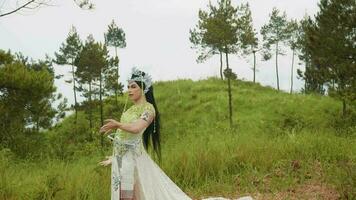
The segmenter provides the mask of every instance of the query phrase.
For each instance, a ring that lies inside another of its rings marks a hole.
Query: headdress
[[[147,93],[152,85],[152,80],[151,76],[144,72],[139,70],[135,67],[132,68],[131,77],[127,80],[130,81],[140,81],[146,84],[145,85],[144,93]]]

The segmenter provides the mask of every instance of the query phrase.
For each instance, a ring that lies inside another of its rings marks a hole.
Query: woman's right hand
[[[100,132],[106,134],[111,131],[111,130],[116,129],[120,127],[120,123],[117,121],[113,119],[107,119],[103,121],[106,123],[106,124],[101,127],[99,131]]]
[[[107,166],[111,164],[112,162],[112,157],[110,156],[106,156],[107,160],[105,160],[98,163],[103,166]]]

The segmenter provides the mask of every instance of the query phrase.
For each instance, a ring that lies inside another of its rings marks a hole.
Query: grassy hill
[[[162,160],[160,166],[183,190],[196,199],[208,196],[223,196],[233,198],[246,195],[250,195],[257,199],[338,199],[356,199],[356,129],[350,125],[350,120],[345,122],[341,118],[341,103],[325,96],[297,94],[292,95],[253,83],[239,80],[232,82],[233,106],[233,117],[234,127],[230,130],[228,120],[228,100],[226,83],[218,79],[211,78],[200,81],[182,80],[157,82],[154,86],[156,100],[161,114],[162,132]],[[83,135],[73,136],[73,116],[69,116],[58,126],[47,133],[45,151],[40,160],[18,160],[12,157],[10,151],[0,151],[0,199],[110,199],[110,168],[104,168],[96,164],[112,151],[110,143],[106,142],[107,148],[102,152],[99,147],[99,140],[87,143]],[[121,110],[115,113],[107,101],[105,109],[106,117],[119,117]],[[81,111],[79,125],[83,133],[88,133],[87,122]],[[69,155],[72,159],[64,159],[59,156],[47,156],[51,155]],[[122,97],[120,106],[126,100]]]

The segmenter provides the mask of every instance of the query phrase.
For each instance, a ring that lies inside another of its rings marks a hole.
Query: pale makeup
[[[142,96],[142,90],[139,86],[135,81],[129,81],[128,84],[128,93],[129,97],[132,101],[137,102]]]

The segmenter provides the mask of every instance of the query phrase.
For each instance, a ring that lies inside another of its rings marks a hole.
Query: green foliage
[[[346,105],[354,106],[356,101],[356,80],[355,82],[356,66],[355,60],[356,46],[355,41],[356,37],[356,33],[354,28],[356,16],[356,2],[353,0],[322,0],[319,5],[320,10],[315,17],[315,22],[306,27],[306,45],[310,53],[311,62],[315,66],[314,71],[319,74],[317,77],[327,84],[329,94],[334,97],[342,101],[343,105],[343,113],[345,117],[347,113]]]
[[[124,48],[126,47],[126,43],[125,34],[122,28],[118,28],[114,21],[114,19],[111,24],[108,27],[108,32],[104,34],[105,39],[105,43],[107,46],[111,46],[115,47],[115,58],[111,58],[108,62],[109,62],[108,68],[104,71],[105,81],[105,89],[109,92],[114,92],[116,97],[116,103],[118,94],[122,94],[123,89],[123,85],[122,84],[118,82],[120,76],[119,75],[119,59],[117,53],[117,48]]]
[[[287,16],[285,12],[281,14],[279,10],[278,9],[274,7],[270,16],[269,22],[267,24],[263,25],[260,31],[262,36],[263,36],[263,51],[264,57],[263,55],[264,60],[268,60],[271,59],[272,55],[272,46],[275,46],[274,51],[275,51],[276,67],[276,72],[277,88],[279,91],[279,85],[278,62],[278,55],[283,55],[285,54],[282,48],[282,46],[287,44],[289,39],[291,36],[290,30],[291,31],[289,23],[287,19]]]
[[[324,84],[325,82],[322,78],[320,73],[318,71],[318,67],[311,63],[311,55],[310,50],[307,45],[307,34],[306,34],[308,27],[311,27],[314,22],[312,21],[310,17],[305,16],[299,23],[299,28],[300,28],[297,40],[296,46],[299,53],[298,58],[305,63],[305,70],[303,73],[299,68],[297,71],[298,77],[304,80],[305,83],[303,89],[302,87],[302,92],[307,94],[312,93],[324,94],[325,92]]]
[[[241,48],[243,52],[243,55],[245,55],[253,53],[254,51],[258,51],[258,41],[257,34],[254,29],[253,27],[252,20],[252,14],[248,3],[244,4],[242,4],[238,9],[239,17],[238,21],[239,29],[239,36],[241,44]]]
[[[237,51],[238,35],[238,27],[237,8],[233,7],[230,0],[222,0],[218,2],[218,7],[216,7],[209,2],[209,11],[199,10],[199,19],[198,23],[195,28],[190,30],[190,40],[193,45],[193,48],[197,49],[199,54],[200,54],[197,60],[198,62],[202,62],[214,55],[220,52],[229,53],[233,53]]]
[[[270,13],[270,18],[268,23],[263,26],[262,27],[260,32],[263,37],[263,42],[264,50],[266,54],[271,54],[270,52],[273,45],[276,45],[275,51],[279,54],[277,55],[283,55],[283,50],[282,52],[281,46],[276,46],[279,44],[287,44],[288,40],[290,37],[289,26],[286,13],[285,12],[281,14],[280,15],[280,11],[276,8],[273,8],[271,15]]]
[[[238,9],[239,16],[240,16],[238,20],[239,30],[238,34],[240,39],[240,46],[241,54],[242,56],[246,56],[252,54],[253,54],[253,61],[254,59],[253,70],[254,75],[253,78],[254,82],[255,82],[256,70],[256,52],[260,51],[258,37],[257,39],[257,34],[253,27],[252,18],[252,14],[248,3],[244,4],[242,4]]]
[[[292,50],[296,50],[300,44],[298,44],[298,40],[301,36],[303,34],[302,31],[301,27],[298,22],[299,21],[293,20],[291,20],[288,25],[288,32],[290,33],[290,37],[288,39],[288,45]]]
[[[106,60],[108,52],[107,51],[106,46],[99,43],[95,41],[92,35],[89,35],[82,50],[81,50],[79,54],[76,58],[75,63],[78,67],[76,73],[80,83],[84,83],[87,84],[91,82],[91,81],[98,80],[101,74],[103,67],[104,69],[107,65],[107,60]]]
[[[73,83],[74,102],[74,106],[76,117],[76,121],[77,119],[78,105],[77,100],[77,96],[76,91],[77,93],[76,80],[77,82],[76,74],[75,61],[79,55],[80,52],[82,51],[83,45],[77,32],[75,27],[73,26],[72,26],[68,35],[65,42],[63,43],[62,44],[59,50],[59,53],[55,52],[55,56],[56,58],[55,62],[60,65],[64,65],[69,64],[72,66],[72,79],[68,80],[64,80],[68,83]],[[64,100],[64,103],[60,103],[60,104],[58,108],[59,109],[61,114],[59,115],[63,116],[66,105],[65,106],[66,102]],[[74,122],[77,123],[77,121]],[[77,130],[76,128],[75,131]]]
[[[105,87],[106,95],[110,95],[115,94],[115,95],[124,93],[123,92],[123,84],[118,82],[119,76],[118,72],[119,68],[118,69],[119,61],[118,57],[114,58],[110,58],[108,61],[108,66],[103,72],[103,74],[105,82]]]
[[[0,49],[0,66],[3,65],[12,63],[14,61],[14,57],[11,53],[9,49],[8,52],[3,51],[5,50]]]
[[[54,93],[56,89],[54,85],[54,76],[51,69],[46,62],[38,61],[39,62],[25,63],[14,59],[13,62],[4,64],[0,69],[0,112],[2,113],[0,117],[0,131],[1,145],[5,147],[9,148],[21,156],[25,156],[33,146],[39,145],[36,139],[40,135],[39,130],[51,127],[53,118],[56,117],[57,111],[51,105],[55,99]]]
[[[88,140],[88,133],[90,130],[88,127],[87,122],[81,112],[79,112],[77,123],[77,132],[74,131],[76,127],[74,123],[72,123],[74,119],[74,115],[67,118],[59,124],[55,126],[52,130],[47,133],[48,142],[50,147],[49,149],[51,157],[55,157],[61,159],[72,159],[76,151],[80,151],[83,146]]]
[[[104,34],[105,42],[106,45],[108,46],[112,46],[118,48],[125,48],[126,46],[125,34],[122,28],[118,28],[117,24],[116,26],[114,19],[111,24],[108,27],[108,32]]]
[[[290,94],[279,92],[270,87],[264,87],[255,83],[232,79],[232,92],[237,95],[234,100],[235,108],[239,113],[234,120],[240,125],[232,130],[226,121],[229,115],[225,112],[227,99],[225,84],[216,78],[197,81],[185,80],[158,82],[154,83],[157,105],[161,114],[162,130],[162,161],[160,165],[170,178],[193,198],[200,198],[204,195],[235,197],[242,194],[275,193],[287,191],[307,184],[312,181],[335,189],[341,197],[355,197],[355,158],[356,150],[355,129],[347,135],[343,132],[337,132],[341,127],[336,128],[334,122],[340,106],[333,98],[318,95]],[[0,188],[0,194],[9,198],[17,198],[26,197],[30,199],[38,198],[69,199],[95,199],[110,198],[110,168],[100,167],[97,163],[112,152],[109,140],[105,140],[105,148],[101,149],[97,131],[100,127],[97,108],[94,112],[94,130],[89,128],[84,112],[79,112],[78,121],[78,133],[74,134],[74,115],[69,116],[45,135],[49,156],[43,155],[41,160],[35,161],[22,160],[17,162],[8,150],[3,150],[0,166],[0,180],[6,181]],[[127,96],[119,97],[119,109],[116,109],[114,97],[109,97],[104,103],[105,117],[119,119]],[[89,131],[93,131],[93,141],[88,140]],[[301,195],[301,199],[308,197]]]
[[[74,64],[74,60],[76,59],[80,52],[82,47],[83,46],[78,33],[77,32],[75,27],[73,26],[72,26],[68,35],[65,42],[61,44],[61,46],[59,50],[59,53],[55,52],[56,60],[54,61],[58,64],[62,65],[67,64],[72,65]]]
[[[100,102],[102,102],[103,90],[103,72],[107,70],[108,66],[108,51],[106,46],[100,43],[95,41],[92,35],[89,35],[82,50],[80,52],[78,56],[75,61],[75,65],[78,65],[77,70],[75,73],[78,78],[78,81],[80,85],[80,90],[83,92],[83,96],[88,99],[84,106],[86,106],[85,111],[89,113],[89,120],[90,128],[93,128],[93,119],[92,110],[94,109],[95,105],[92,98],[94,94],[99,94]],[[99,87],[97,91],[94,86],[98,80],[99,82]],[[101,123],[103,123],[103,113],[101,113]],[[88,89],[85,88],[84,85],[89,85]],[[89,134],[90,138],[92,137],[90,132]],[[102,105],[101,108],[102,111]]]
[[[237,78],[237,74],[233,72],[232,71],[230,67],[229,69],[225,69],[224,72],[224,76],[232,80],[238,79]]]
[[[89,0],[74,0],[74,1],[80,8],[88,10],[91,10],[95,8],[95,4],[91,3],[91,1]]]
[[[209,2],[209,11],[199,10],[199,19],[198,23],[194,29],[190,30],[190,40],[193,44],[193,48],[196,48],[200,54],[197,60],[198,62],[203,61],[218,53],[220,54],[220,71],[221,79],[223,79],[222,74],[222,53],[226,54],[225,55],[226,67],[228,76],[227,77],[228,92],[229,102],[228,100],[229,108],[229,118],[231,128],[232,126],[232,99],[230,78],[233,74],[229,70],[229,54],[236,53],[243,42],[241,41],[241,37],[249,25],[247,21],[247,25],[239,24],[239,20],[245,22],[248,18],[249,12],[248,3],[246,6],[242,5],[241,8],[237,8],[232,5],[230,0],[222,0],[218,2],[218,6],[216,7]],[[242,14],[241,18],[238,14]],[[243,11],[240,13],[237,11]]]

